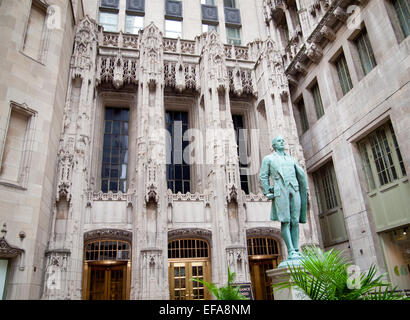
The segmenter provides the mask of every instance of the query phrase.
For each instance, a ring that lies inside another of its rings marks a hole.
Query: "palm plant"
[[[240,286],[233,286],[232,284],[234,280],[236,275],[235,273],[230,271],[229,266],[228,268],[228,282],[226,286],[218,288],[215,284],[211,283],[209,283],[201,279],[196,279],[194,278],[190,280],[195,281],[201,283],[207,287],[211,293],[211,294],[215,296],[217,300],[246,300],[248,299],[239,292],[240,288]]]
[[[315,300],[393,300],[410,299],[396,292],[396,288],[391,288],[390,284],[382,280],[384,275],[376,276],[377,270],[373,264],[367,273],[363,272],[355,278],[350,277],[348,267],[352,265],[344,259],[340,251],[334,249],[324,252],[319,247],[307,247],[302,254],[300,266],[293,266],[289,265],[290,281],[283,282],[273,285],[275,290],[289,288],[294,285],[301,289],[310,299]]]

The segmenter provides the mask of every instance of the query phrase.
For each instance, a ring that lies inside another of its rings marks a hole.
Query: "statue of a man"
[[[287,247],[288,253],[288,260],[294,260],[300,258],[298,243],[299,237],[299,223],[306,223],[307,201],[307,180],[306,175],[296,160],[292,157],[284,152],[284,146],[285,142],[283,137],[278,136],[273,139],[272,144],[275,152],[266,156],[263,160],[259,176],[261,187],[265,195],[272,201],[271,216],[271,220],[281,222],[281,233]],[[274,183],[271,187],[269,179],[270,177]]]

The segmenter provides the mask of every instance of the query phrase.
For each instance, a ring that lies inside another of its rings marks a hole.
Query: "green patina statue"
[[[296,160],[291,156],[284,152],[284,148],[285,142],[283,137],[277,136],[272,141],[272,146],[276,152],[266,156],[263,160],[259,176],[260,183],[264,194],[272,201],[271,216],[271,220],[281,222],[281,233],[287,247],[288,253],[288,259],[280,264],[278,268],[286,266],[288,262],[294,264],[300,259],[298,243],[299,239],[299,223],[306,223],[307,205],[307,180],[306,175]],[[270,185],[269,177],[273,182],[273,186]]]

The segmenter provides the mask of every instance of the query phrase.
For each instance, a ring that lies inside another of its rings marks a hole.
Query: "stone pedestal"
[[[279,290],[273,289],[274,299],[277,300],[311,300],[303,291],[294,286],[291,288],[281,289]],[[272,284],[275,284],[285,282],[290,282],[290,273],[288,267],[283,267],[281,268],[273,269],[265,271],[271,279]]]

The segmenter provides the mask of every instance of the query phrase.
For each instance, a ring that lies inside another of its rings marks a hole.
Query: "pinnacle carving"
[[[72,74],[73,78],[78,77],[84,78],[84,72],[90,71],[93,64],[92,60],[93,54],[93,43],[97,41],[98,35],[98,26],[94,20],[86,16],[79,24],[76,30],[76,33],[74,41],[74,49],[71,61]]]

